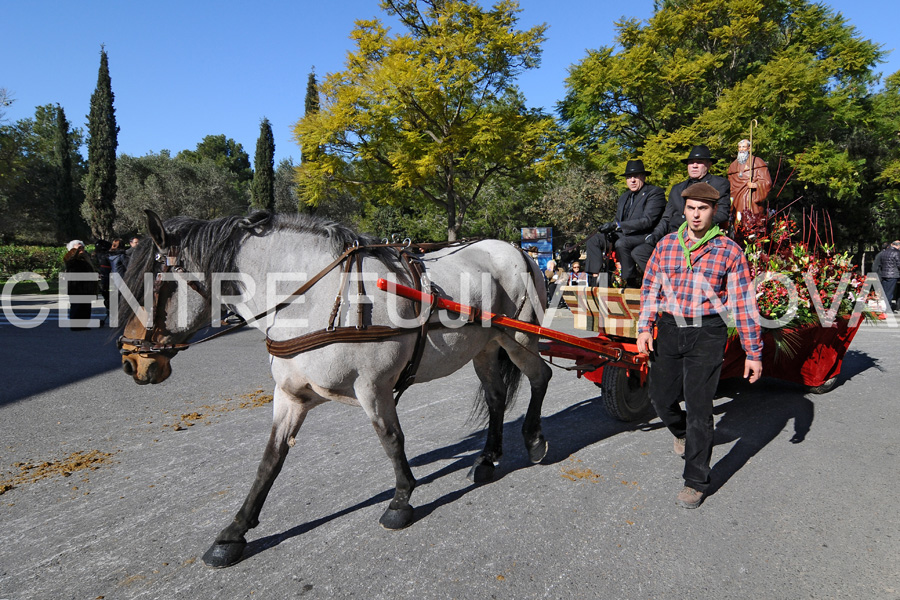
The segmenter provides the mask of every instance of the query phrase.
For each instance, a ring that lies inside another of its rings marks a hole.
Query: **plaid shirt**
[[[723,235],[715,237],[698,249],[691,252],[692,269],[688,268],[682,248],[678,240],[678,232],[665,236],[657,245],[647,265],[641,289],[641,309],[637,332],[649,332],[659,312],[666,312],[686,319],[689,325],[693,318],[712,315],[719,313],[728,324],[735,323],[744,350],[750,360],[762,360],[762,344],[755,295],[746,258],[738,245]]]

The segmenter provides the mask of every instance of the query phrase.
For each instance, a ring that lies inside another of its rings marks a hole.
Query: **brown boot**
[[[677,455],[683,457],[685,453],[685,438],[674,438],[673,452]]]
[[[687,486],[685,486],[678,494],[676,498],[676,503],[685,508],[690,509],[696,508],[701,504],[703,497],[703,493]]]

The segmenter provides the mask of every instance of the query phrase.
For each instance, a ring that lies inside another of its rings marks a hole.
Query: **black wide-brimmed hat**
[[[707,146],[703,145],[697,145],[692,148],[687,158],[683,159],[682,162],[686,164],[696,160],[707,160],[714,164],[718,159],[712,157]]]
[[[637,174],[650,174],[650,171],[646,170],[642,161],[640,160],[628,160],[623,176],[628,177],[626,176]]]

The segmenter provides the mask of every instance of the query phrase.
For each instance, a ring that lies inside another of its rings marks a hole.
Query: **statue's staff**
[[[749,194],[747,207],[753,207],[753,193],[755,190],[752,184],[753,184],[754,166],[755,166],[754,157],[752,153],[753,145],[753,127],[758,125],[757,119],[752,119],[750,123],[750,130],[749,139],[750,145],[748,158],[750,169],[749,185],[748,186]]]

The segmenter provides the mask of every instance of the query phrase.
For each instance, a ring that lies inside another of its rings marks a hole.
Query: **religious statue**
[[[728,171],[728,179],[730,184],[732,201],[732,209],[739,220],[741,215],[756,215],[765,213],[766,207],[765,203],[772,186],[772,180],[766,162],[760,158],[752,155],[751,142],[744,138],[738,145],[738,156],[731,164]]]

